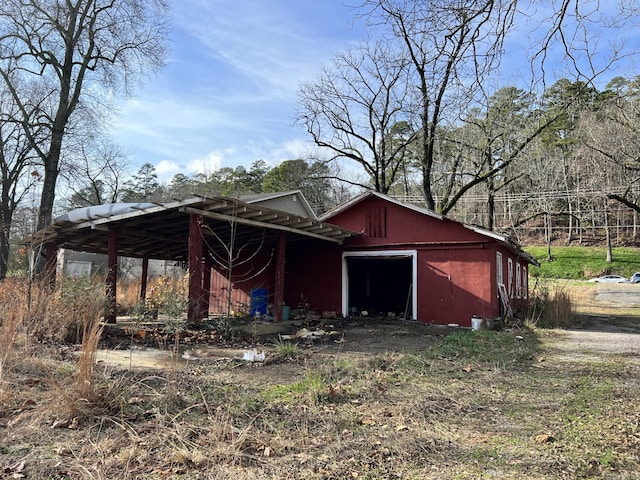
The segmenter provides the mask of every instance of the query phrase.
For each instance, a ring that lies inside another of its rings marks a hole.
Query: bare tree
[[[603,107],[596,111],[583,114],[580,120],[579,128],[584,139],[581,153],[593,159],[591,165],[606,165],[610,175],[615,171],[619,175],[612,183],[601,186],[609,198],[617,201],[640,213],[640,146],[637,140],[640,133],[640,77],[631,80],[616,78],[609,84],[609,88],[604,94]]]
[[[409,85],[405,63],[395,53],[381,42],[367,43],[359,49],[337,55],[330,68],[324,68],[316,81],[304,83],[299,90],[299,108],[296,119],[297,123],[305,127],[313,139],[316,145],[331,152],[330,162],[337,159],[347,159],[360,165],[367,174],[369,183],[365,184],[344,178],[346,182],[383,193],[387,193],[396,180],[408,146],[413,140],[413,134],[399,135],[396,125],[401,124],[410,124],[409,101]]]
[[[60,172],[71,192],[66,201],[68,208],[76,208],[117,202],[120,194],[125,173],[125,165],[128,157],[123,148],[112,143],[108,139],[100,138],[90,143],[83,142],[79,147],[73,162]]]
[[[36,160],[33,150],[26,139],[22,126],[13,119],[16,109],[16,105],[11,96],[5,90],[0,90],[0,280],[4,279],[8,271],[11,233],[14,214],[21,200],[40,177],[40,173],[36,170],[34,165]]]
[[[418,133],[418,144],[422,173],[422,184],[426,205],[445,213],[460,196],[449,196],[450,201],[438,204],[434,190],[437,178],[444,169],[438,165],[441,136],[454,129],[470,110],[487,98],[486,85],[500,70],[504,50],[511,46],[512,35],[517,36],[520,50],[522,37],[529,34],[529,50],[524,53],[531,65],[529,81],[534,91],[539,80],[545,86],[551,67],[551,59],[564,58],[567,75],[582,81],[585,88],[592,86],[592,81],[617,61],[636,52],[625,45],[623,40],[608,43],[605,50],[599,40],[606,34],[635,26],[638,8],[625,2],[603,6],[599,3],[564,0],[550,4],[537,0],[526,2],[515,0],[436,0],[428,2],[417,0],[362,0],[361,13],[369,25],[381,31],[389,43],[402,50],[412,69],[410,79],[416,92],[414,111],[419,112],[419,121],[415,128]],[[456,192],[462,195],[477,183],[487,182],[506,167],[492,169]],[[527,144],[544,131],[556,118],[552,115],[546,115],[544,122]],[[552,72],[557,75],[557,63]]]
[[[68,125],[81,102],[98,105],[115,91],[129,92],[132,81],[158,69],[163,63],[167,33],[167,4],[165,0],[4,0],[0,5],[0,76],[17,105],[20,115],[18,119],[24,127],[27,138],[43,164],[44,173],[37,228],[42,228],[51,222],[62,153]],[[28,114],[33,97],[32,92],[26,92],[16,80],[28,79],[39,86],[39,115],[34,123]],[[48,140],[45,146],[36,141],[34,128],[46,127]]]
[[[499,63],[504,39],[513,20],[515,8],[512,2],[499,0],[469,1],[458,1],[442,0],[431,2],[387,0],[366,0],[363,5],[364,14],[371,25],[390,27],[390,41],[399,43],[405,52],[412,70],[411,82],[416,86],[416,109],[419,113],[419,148],[421,155],[422,185],[427,208],[436,209],[432,184],[438,134],[445,122],[454,122],[472,102],[476,92],[482,89],[483,80]]]

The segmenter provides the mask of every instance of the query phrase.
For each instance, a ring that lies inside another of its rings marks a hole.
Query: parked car
[[[636,272],[631,276],[631,280],[630,278],[631,283],[640,283],[640,272]]]
[[[604,283],[630,283],[629,279],[626,279],[628,278],[617,275],[605,275],[600,277],[594,278],[589,280],[589,282]]]

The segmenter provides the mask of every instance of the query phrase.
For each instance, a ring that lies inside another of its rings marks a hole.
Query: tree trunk
[[[487,206],[488,210],[488,222],[487,226],[488,230],[493,231],[495,226],[495,198],[494,179],[492,176],[488,181],[488,189],[489,189]]]
[[[552,230],[551,222],[551,218],[548,212],[545,216],[545,232],[547,247],[547,260],[552,261],[553,259],[551,250]]]
[[[0,232],[0,280],[5,280],[8,271],[9,261],[10,243],[11,213],[7,208],[0,208],[0,221],[1,225]]]
[[[606,203],[605,202],[604,211],[605,225],[606,243],[607,247],[606,258],[606,263],[610,265],[613,261],[611,237],[609,225],[608,210]]]

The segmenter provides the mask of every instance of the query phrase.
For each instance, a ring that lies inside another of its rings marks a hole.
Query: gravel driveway
[[[562,339],[555,346],[560,354],[570,356],[576,359],[580,357],[592,359],[596,357],[605,357],[610,355],[623,356],[634,362],[640,363],[640,316],[629,318],[628,314],[624,315],[625,323],[625,329],[620,328],[618,320],[620,310],[640,307],[640,284],[598,284],[594,292],[593,302],[602,307],[603,314],[589,317],[586,328],[570,329],[562,332]]]

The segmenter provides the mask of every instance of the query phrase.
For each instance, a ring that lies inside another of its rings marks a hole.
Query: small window
[[[496,256],[496,277],[498,286],[504,283],[503,280],[503,272],[502,253],[497,251]]]
[[[514,275],[513,268],[513,260],[510,258],[508,258],[508,289],[509,297],[512,298],[514,297],[514,293],[513,276]]]
[[[516,263],[516,286],[515,284],[516,292],[516,298],[520,298],[521,296],[521,265],[518,263]]]
[[[527,267],[523,265],[522,272],[522,297],[526,299],[528,296],[528,274]]]
[[[370,238],[386,238],[387,234],[386,229],[386,207],[373,207],[368,210],[366,214],[366,222],[365,231]]]

